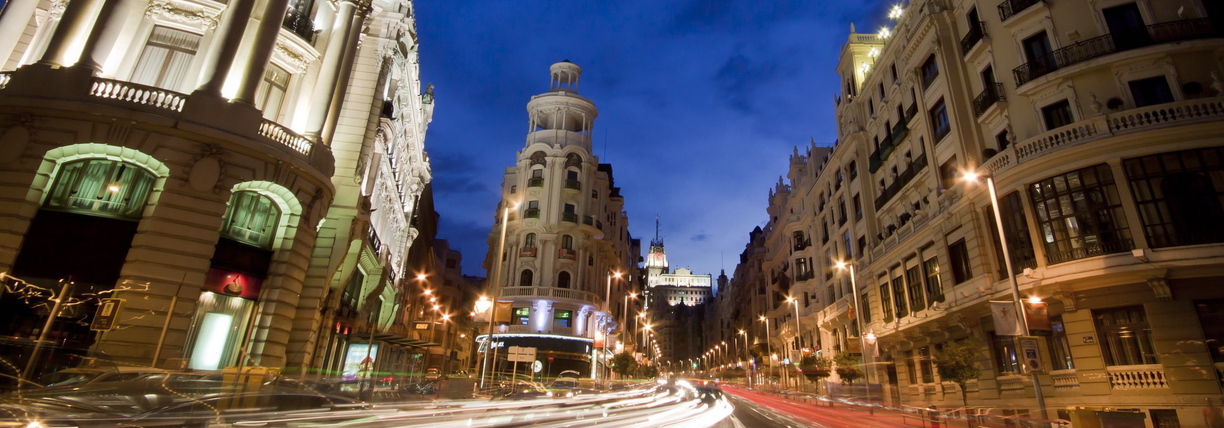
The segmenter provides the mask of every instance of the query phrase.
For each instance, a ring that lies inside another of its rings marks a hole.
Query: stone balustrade
[[[1017,375],[1003,375],[996,378],[999,386],[999,390],[1004,393],[1011,392],[1017,392],[1025,390],[1026,377]]]
[[[309,154],[312,143],[308,139],[273,121],[268,120],[264,120],[259,127],[258,134],[275,142],[288,147],[302,154]]]
[[[1143,365],[1111,366],[1106,368],[1108,373],[1111,387],[1116,390],[1136,390],[1165,389],[1169,388],[1164,372],[1163,366],[1159,364]]]
[[[119,101],[129,108],[133,105],[146,106],[155,110],[167,110],[180,113],[187,99],[186,95],[172,91],[150,86],[142,85],[118,80],[95,78],[90,89],[90,95],[101,99]]]
[[[1062,370],[1051,371],[1050,375],[1052,379],[1054,389],[1057,391],[1064,391],[1075,390],[1079,388],[1079,379],[1077,375],[1076,370],[1072,369]]]

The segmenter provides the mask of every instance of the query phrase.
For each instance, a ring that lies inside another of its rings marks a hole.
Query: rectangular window
[[[1215,363],[1224,363],[1224,299],[1216,299],[1212,300],[1199,300],[1194,302],[1199,321],[1205,339],[1205,343],[1212,358]]]
[[[1146,313],[1141,305],[1092,311],[1096,325],[1102,352],[1106,365],[1113,366],[1155,364],[1159,363],[1154,348],[1150,327],[1146,318]]]
[[[920,268],[915,261],[905,272],[905,279],[908,290],[910,302],[910,306],[915,312],[926,307],[926,301],[922,281],[922,276],[920,272]]]
[[[849,231],[843,232],[843,244],[847,253],[846,258],[850,259],[854,258],[854,253],[852,245],[851,236]]]
[[[953,156],[943,163],[940,167],[939,173],[942,187],[944,189],[950,189],[957,184],[957,177],[959,173],[957,160],[955,156]]]
[[[863,323],[871,323],[871,308],[868,293],[863,293],[860,297],[859,309],[857,315],[861,315]]]
[[[919,348],[918,363],[919,365],[923,383],[934,383],[934,373],[932,364],[933,362],[930,347],[928,346]]]
[[[849,163],[847,168],[849,173],[850,180],[854,180],[858,175],[857,165],[855,161],[851,160]]]
[[[1053,264],[1111,253],[1129,251],[1133,245],[1109,165],[1101,164],[1049,178],[1030,186],[1030,193],[1046,250],[1047,264]]]
[[[1074,120],[1068,100],[1062,100],[1046,106],[1042,108],[1042,113],[1045,125],[1047,130],[1051,130],[1072,124]]]
[[[939,75],[939,68],[934,54],[931,54],[922,65],[920,69],[923,81],[923,88],[925,89],[929,87]]]
[[[839,226],[845,224],[848,219],[846,206],[846,202],[844,196],[839,199],[838,208],[838,220]]]
[[[893,309],[891,301],[891,294],[887,279],[885,278],[879,287],[879,293],[881,301],[881,306],[883,314],[883,321],[888,322],[893,320]]]
[[[1025,39],[1022,42],[1023,50],[1028,63],[1020,68],[1025,76],[1018,76],[1018,86],[1028,81],[1052,72],[1058,68],[1057,63],[1053,55],[1048,36],[1043,30],[1042,32]]]
[[[1074,369],[1073,359],[1070,350],[1064,324],[1061,316],[1051,318],[1051,334],[1048,338],[1048,347],[1050,351],[1052,366],[1053,370],[1059,370]]]
[[[1127,82],[1136,106],[1136,108],[1165,103],[1169,103],[1174,101],[1173,96],[1166,79],[1163,75],[1155,77]]]
[[[524,214],[524,218],[539,218],[540,213],[539,206],[539,201],[528,201]]]
[[[904,358],[907,373],[910,377],[910,383],[916,385],[921,383],[921,377],[916,368],[915,363],[916,359],[914,351],[905,351]]]
[[[1027,219],[1023,212],[1022,200],[1019,192],[1013,192],[999,199],[1000,212],[1003,213],[1003,224],[1014,274],[1020,274],[1026,268],[1036,268],[1035,254],[1027,223]],[[1007,277],[1006,266],[998,233],[997,227],[989,228],[996,255],[997,271],[1001,277]],[[990,224],[995,225],[993,209],[985,208],[986,217],[992,220]]]
[[[893,302],[894,304],[895,313],[898,319],[902,318],[908,315],[909,313],[907,301],[907,294],[903,277],[901,276],[897,276],[892,279]]]
[[[1000,374],[1007,373],[1016,374],[1020,374],[1020,365],[1013,336],[998,336],[992,330],[989,334],[995,359],[995,363]]]
[[[945,298],[940,275],[940,270],[938,260],[935,256],[924,261],[923,267],[926,278],[925,285],[927,294],[932,302],[943,302]]]
[[[183,89],[184,80],[189,72],[190,65],[199,47],[201,36],[196,34],[160,26],[155,26],[138,60],[130,80],[134,83],[157,87],[174,91]]]
[[[256,93],[255,105],[263,111],[263,118],[275,121],[279,116],[282,104],[286,94],[290,75],[287,71],[273,64],[269,64],[265,72],[264,77]]]
[[[342,294],[342,305],[354,310],[358,308],[365,278],[364,273],[360,270],[355,270],[349,280]]]
[[[852,199],[853,208],[855,213],[855,220],[858,221],[862,220],[863,216],[863,211],[862,207],[861,198],[859,194],[855,194]]]
[[[948,250],[953,272],[954,284],[959,284],[964,282],[973,277],[972,269],[967,247],[963,238],[949,245]]]
[[[950,133],[950,124],[943,99],[941,97],[929,111],[931,124],[934,139],[937,143]]]
[[[1223,147],[1208,148],[1166,153],[1124,160],[1123,164],[1143,225],[1150,246],[1154,248],[1224,242],[1224,223],[1217,220],[1224,217],[1224,184],[1224,151]]]
[[[866,240],[865,236],[859,236],[857,242],[857,247],[856,245],[858,257],[861,258],[863,255],[866,248]]]
[[[554,327],[572,328],[573,311],[567,310],[556,310],[554,317]]]
[[[519,325],[527,325],[529,321],[530,313],[530,309],[526,307],[521,307],[517,308],[513,308],[512,315],[512,324]]]

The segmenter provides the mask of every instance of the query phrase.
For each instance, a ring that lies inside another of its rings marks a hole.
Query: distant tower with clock
[[[637,254],[631,254],[631,240],[623,198],[613,181],[612,165],[600,162],[592,152],[592,130],[598,111],[593,102],[577,93],[582,69],[568,60],[550,65],[550,90],[532,97],[527,105],[528,119],[526,140],[513,165],[506,169],[495,223],[489,236],[489,251],[483,263],[502,308],[496,313],[494,338],[499,347],[519,346],[537,348],[537,359],[547,362],[548,377],[566,370],[578,370],[584,377],[607,372],[607,359],[621,348],[618,326],[624,326],[626,295],[637,288]],[[511,206],[504,246],[500,245],[502,208]],[[486,336],[477,337],[485,351]],[[494,278],[499,262],[501,274]]]

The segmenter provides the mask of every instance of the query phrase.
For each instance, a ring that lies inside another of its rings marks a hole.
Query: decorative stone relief
[[[16,123],[9,127],[0,134],[0,164],[5,164],[13,162],[25,157],[33,157],[33,153],[24,153],[30,148],[29,141],[36,135],[36,131],[33,126],[35,118],[30,114],[26,113],[16,117]]]
[[[218,24],[218,18],[223,8],[213,10],[204,8],[193,8],[186,3],[173,0],[151,0],[146,9],[145,16],[149,18],[160,18],[181,23],[200,27],[206,31],[215,29]]]
[[[212,144],[200,144],[198,153],[193,156],[185,172],[186,179],[183,184],[198,192],[205,192],[220,193],[222,180],[220,180],[224,173],[226,165],[222,157],[223,151],[219,146]]]
[[[283,64],[287,66],[286,71],[292,74],[299,74],[305,71],[309,63],[314,59],[308,59],[301,55],[287,48],[283,41],[278,40],[274,47],[273,56],[283,61]]]
[[[1168,301],[1173,299],[1170,286],[1169,286],[1166,278],[1162,277],[1152,277],[1147,279],[1147,283],[1154,293],[1158,301]]]

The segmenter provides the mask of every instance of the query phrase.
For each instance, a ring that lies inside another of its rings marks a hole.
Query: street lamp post
[[[772,376],[773,366],[773,361],[772,346],[770,342],[770,332],[768,318],[763,315],[759,315],[759,320],[765,322],[767,341],[766,339],[768,356],[769,368],[769,375]]]
[[[606,359],[607,349],[609,341],[609,334],[611,330],[610,323],[605,323],[605,327],[603,345],[600,351],[599,358],[596,359],[596,370],[601,373],[607,368]],[[614,277],[618,279],[622,276],[622,272],[609,272],[607,277],[604,302],[605,306],[605,312],[610,320],[614,316],[612,312],[610,296],[611,284]],[[604,368],[600,368],[598,362],[601,358],[605,360]],[[606,382],[610,376],[610,374],[605,375],[603,381]]]
[[[1010,256],[1010,251],[1007,244],[1006,233],[1001,217],[997,194],[992,175],[988,174],[978,174],[974,172],[966,172],[961,177],[970,183],[976,182],[980,179],[984,178],[987,187],[995,223],[998,234],[1006,271],[1011,287],[1011,293],[1016,312],[1021,320],[1022,331],[1025,336],[1032,336],[1020,295],[1019,286]],[[1034,372],[1030,372],[1035,394],[1036,403],[1039,409],[1041,419],[1048,420],[1048,414],[1038,374]]]
[[[480,387],[485,388],[485,378],[488,371],[490,352],[496,344],[494,340],[494,330],[496,310],[496,302],[499,297],[500,289],[500,283],[502,271],[504,247],[506,238],[509,211],[513,208],[507,206],[503,208],[502,223],[498,248],[496,256],[496,265],[490,288],[492,292],[492,306],[489,318],[489,326],[486,344],[487,344],[481,378]],[[517,209],[518,204],[514,204],[513,209]]]
[[[796,350],[801,349],[801,326],[799,318],[798,300],[792,296],[785,299],[794,306],[796,331],[795,336],[795,346]],[[797,377],[796,386],[801,389],[802,377]],[[796,363],[793,360],[792,363]]]
[[[859,310],[859,296],[857,289],[855,270],[853,264],[842,261],[836,263],[835,267],[839,269],[845,269],[848,271],[852,288],[851,304],[851,308],[855,311],[854,316],[855,323],[860,339],[860,347],[863,357],[863,363],[865,390],[867,401],[871,402],[870,379],[867,360],[870,355],[867,351],[865,339],[867,335],[863,328],[862,321],[863,315]],[[869,407],[869,411],[874,414],[874,407]]]

